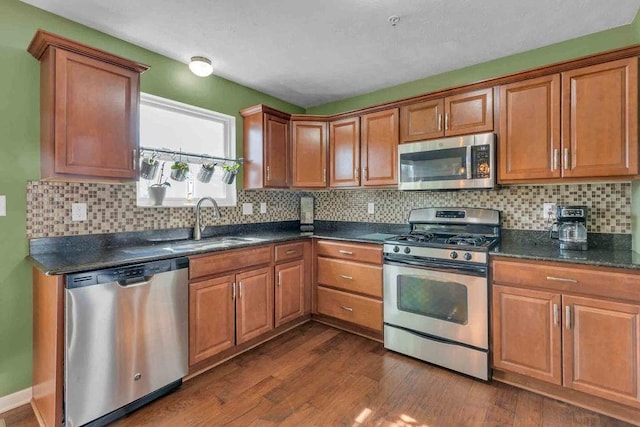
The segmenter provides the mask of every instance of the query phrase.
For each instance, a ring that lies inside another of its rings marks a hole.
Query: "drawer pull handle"
[[[353,308],[347,306],[341,305],[340,308],[342,308],[344,310],[351,312],[353,312]]]
[[[353,252],[351,251],[343,250],[339,250],[339,253],[347,255],[353,255]]]
[[[288,250],[284,253],[287,255],[289,255],[297,253],[297,250],[293,249],[292,250]]]
[[[553,320],[554,326],[559,326],[559,309],[558,304],[553,304]]]
[[[574,279],[564,278],[551,276],[547,276],[546,279],[552,281],[566,282],[573,283],[578,283],[578,281]]]
[[[353,280],[353,277],[352,276],[344,275],[340,275],[338,276],[344,279],[351,280]]]

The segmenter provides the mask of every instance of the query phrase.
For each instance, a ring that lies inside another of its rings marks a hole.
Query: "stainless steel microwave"
[[[399,190],[435,190],[458,189],[490,189],[495,187],[496,177],[495,150],[495,134],[491,133],[480,134],[400,144],[398,150],[398,175]]]

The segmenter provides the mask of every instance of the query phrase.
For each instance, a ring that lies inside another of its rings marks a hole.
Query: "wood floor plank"
[[[382,344],[317,323],[310,322],[218,366],[184,383],[180,389],[115,422],[112,426],[168,426],[258,426],[262,427],[285,426],[348,426],[390,426],[470,427],[477,426],[505,427],[516,426],[558,426],[629,427],[626,423],[497,382],[485,383],[384,349]],[[24,406],[0,415],[9,427],[35,427],[37,422],[30,407]]]

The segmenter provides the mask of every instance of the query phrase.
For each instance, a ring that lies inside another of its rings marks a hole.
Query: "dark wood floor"
[[[497,382],[486,384],[410,358],[384,350],[381,344],[316,323],[308,323],[284,335],[187,382],[177,391],[116,422],[113,426],[274,426],[486,426],[624,426],[628,424]],[[26,406],[1,415],[9,427],[38,426],[30,407]]]

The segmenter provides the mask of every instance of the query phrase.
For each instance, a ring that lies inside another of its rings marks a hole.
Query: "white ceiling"
[[[271,0],[24,0],[25,2],[186,63],[191,56],[202,55],[213,59],[215,74],[303,107],[314,106],[441,73],[630,23],[640,7],[640,0],[476,0]],[[394,28],[388,21],[390,15],[398,15],[401,19]]]

